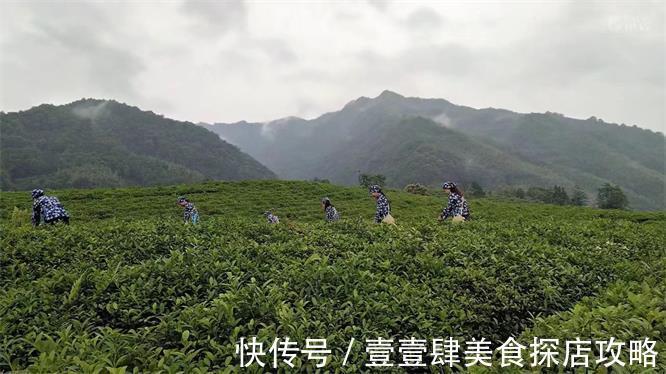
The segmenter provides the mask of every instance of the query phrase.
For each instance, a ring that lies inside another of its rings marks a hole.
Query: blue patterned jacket
[[[339,214],[336,209],[336,208],[330,205],[326,208],[325,213],[325,217],[326,221],[330,222],[339,220]]]
[[[42,218],[46,224],[58,219],[63,218],[69,218],[69,215],[60,202],[57,197],[43,195],[33,200],[33,204],[32,221],[33,225],[38,226],[40,222]]]
[[[375,222],[377,223],[381,223],[384,218],[389,214],[390,214],[390,205],[388,200],[385,195],[382,194],[377,198],[376,203],[376,207]]]
[[[188,202],[186,206],[184,208],[184,214],[183,218],[186,223],[190,222],[194,224],[198,222],[199,216],[198,211],[192,202]]]
[[[469,219],[470,215],[468,204],[464,197],[456,193],[450,193],[449,196],[448,204],[443,210],[440,216],[443,219],[460,215],[466,220]]]
[[[279,217],[271,213],[266,215],[267,222],[270,224],[275,224],[279,223]]]

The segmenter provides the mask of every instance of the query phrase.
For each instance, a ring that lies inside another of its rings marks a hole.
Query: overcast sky
[[[375,97],[385,88],[407,96],[444,98],[455,103],[475,107],[497,107],[523,112],[556,111],[575,118],[595,116],[611,122],[631,124],[664,132],[665,114],[664,1],[589,2],[473,2],[389,2],[377,1],[360,2],[217,2],[209,1],[9,2],[0,2],[0,111],[17,111],[43,103],[62,104],[86,97],[114,99],[177,119],[198,122],[266,121],[288,116],[313,117],[336,110],[359,96]]]

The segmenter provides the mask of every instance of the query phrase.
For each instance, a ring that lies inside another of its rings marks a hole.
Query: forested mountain
[[[281,178],[296,179],[325,178],[337,183],[354,184],[358,173],[380,173],[387,176],[387,184],[399,188],[410,182],[436,185],[446,178],[467,184],[476,181],[489,188],[500,188],[506,186],[550,186],[556,184],[568,187],[579,185],[591,195],[604,183],[609,182],[620,185],[627,192],[631,207],[641,209],[665,209],[665,135],[633,126],[610,124],[593,117],[587,120],[572,119],[556,113],[537,113],[523,114],[500,109],[477,109],[456,105],[442,99],[407,98],[388,90],[374,98],[362,97],[349,103],[339,111],[325,114],[311,121],[293,117],[266,123],[246,123],[204,125],[274,170]]]
[[[28,189],[38,187],[111,187],[115,186],[190,183],[208,179],[219,180],[262,179],[276,177],[271,171],[233,145],[227,143],[209,131],[191,123],[175,121],[156,114],[113,101],[85,99],[61,106],[41,105],[25,111],[0,114],[0,166],[2,189]]]

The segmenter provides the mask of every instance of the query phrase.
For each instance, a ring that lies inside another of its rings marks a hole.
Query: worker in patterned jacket
[[[185,223],[190,223],[195,224],[198,222],[199,218],[198,210],[197,209],[192,202],[190,202],[186,197],[182,196],[177,199],[177,204],[183,207],[184,211],[183,215],[183,219]]]
[[[470,218],[470,211],[462,190],[453,182],[446,181],[442,186],[444,191],[449,194],[447,207],[445,207],[440,215],[439,220],[444,220],[450,217],[452,217],[454,221],[469,220]]]
[[[376,185],[371,185],[369,188],[369,192],[376,201],[376,211],[374,219],[375,223],[381,223],[384,219],[388,217],[392,219],[390,216],[391,211],[390,208],[390,203],[388,199],[382,190],[380,186]]]
[[[270,211],[266,211],[265,210],[264,215],[266,218],[268,223],[271,224],[275,224],[279,223],[279,219],[277,215],[275,215]]]
[[[322,209],[324,210],[325,214],[325,220],[328,222],[338,221],[340,217],[339,214],[336,209],[333,205],[328,197],[324,197],[321,201]]]
[[[69,215],[60,202],[57,197],[49,196],[45,196],[43,189],[34,189],[31,194],[33,200],[32,223],[35,227],[39,225],[42,219],[45,223],[52,224],[59,222],[64,222],[65,224],[69,224]]]

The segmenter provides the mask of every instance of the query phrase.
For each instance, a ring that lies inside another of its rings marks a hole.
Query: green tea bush
[[[30,212],[26,209],[19,209],[18,207],[14,207],[11,213],[9,220],[11,224],[16,227],[27,226],[31,224],[31,216]]]
[[[657,364],[655,370],[642,367],[627,367],[626,372],[663,372],[666,368],[666,358],[663,354],[666,349],[665,337],[666,331],[666,261],[661,260],[656,267],[651,268],[654,273],[648,276],[641,282],[631,281],[619,281],[612,284],[598,297],[586,297],[570,310],[558,313],[552,316],[538,318],[533,327],[522,333],[522,340],[529,345],[533,336],[545,336],[563,341],[575,336],[593,341],[600,340],[608,340],[612,337],[621,342],[628,342],[632,340],[647,338],[656,342]],[[629,363],[629,353],[625,348],[620,357],[623,362]],[[596,371],[605,369],[602,365],[598,364],[591,368]],[[599,356],[598,348],[590,353]]]
[[[405,186],[404,191],[408,193],[420,195],[429,195],[429,191],[427,187],[418,183],[413,183],[415,184],[409,184]]]
[[[54,191],[72,215],[71,226],[17,227],[7,215],[0,222],[0,371],[25,370],[40,372],[92,371],[178,372],[241,371],[234,347],[240,337],[256,336],[269,345],[276,336],[303,342],[306,338],[326,338],[332,353],[325,371],[362,372],[368,356],[359,345],[351,350],[348,366],[341,366],[347,344],[352,337],[359,341],[380,336],[388,338],[484,337],[498,343],[510,336],[527,338],[536,333],[570,338],[590,335],[656,339],[663,345],[663,283],[657,282],[663,269],[666,219],[662,213],[601,212],[596,210],[477,199],[470,200],[476,219],[458,226],[434,221],[445,197],[427,197],[388,190],[398,227],[371,224],[374,203],[363,190],[318,183],[272,182],[205,183],[201,185],[107,190]],[[174,198],[182,193],[193,199],[203,218],[199,225],[184,225]],[[318,197],[329,195],[345,218],[333,224],[324,222]],[[29,205],[24,193],[2,193],[0,207]],[[268,203],[283,220],[278,226],[265,224],[261,213]],[[613,315],[604,308],[625,298],[635,300]],[[314,363],[297,359],[297,370],[315,372]],[[263,372],[258,366],[243,371]]]

